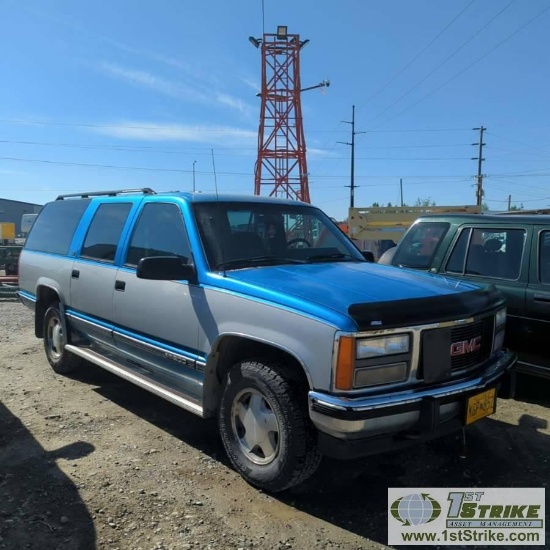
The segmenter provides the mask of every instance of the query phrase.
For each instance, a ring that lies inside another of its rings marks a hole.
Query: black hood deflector
[[[505,300],[496,287],[492,286],[488,288],[454,294],[404,300],[388,301],[373,303],[352,304],[347,311],[357,324],[359,330],[370,330],[396,328],[442,322],[482,315],[505,305]]]

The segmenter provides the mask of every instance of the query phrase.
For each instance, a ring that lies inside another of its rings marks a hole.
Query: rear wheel
[[[291,376],[290,370],[281,364],[270,362],[245,361],[237,364],[227,375],[219,413],[219,426],[223,444],[234,467],[251,484],[272,492],[280,491],[302,482],[316,470],[321,458],[318,448],[315,430],[308,416],[305,396]]]
[[[72,372],[79,366],[81,362],[80,358],[72,354],[65,349],[67,342],[67,336],[64,330],[60,311],[59,310],[59,304],[55,303],[48,308],[45,314],[43,327],[43,341],[46,355],[49,362],[55,372],[59,374],[66,374]]]

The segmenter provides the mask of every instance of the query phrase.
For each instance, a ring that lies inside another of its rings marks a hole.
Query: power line
[[[492,48],[469,65],[457,73],[434,90],[421,98],[421,99],[411,105],[398,113],[380,125],[386,124],[412,109],[425,100],[453,81],[490,54],[503,44],[514,36],[550,9],[550,5],[542,10],[535,16],[499,42]]]
[[[131,170],[153,172],[179,173],[184,174],[192,173],[192,170],[165,168],[158,167],[128,166],[58,161],[43,159],[0,156],[0,160],[31,163],[39,163],[53,165],[72,166],[121,170]],[[427,175],[417,174],[398,174],[396,175],[382,175],[354,176],[358,179],[368,180],[369,179],[393,179],[403,177],[403,178],[430,179],[441,179],[463,181],[471,181],[471,175],[437,175],[431,174]],[[543,172],[539,169],[532,171],[505,173],[500,173],[489,175],[493,178],[498,178],[502,176],[509,178],[524,178],[533,177],[550,176],[550,172]],[[341,179],[347,176],[343,174],[329,175],[319,175],[311,174],[312,179]],[[227,171],[218,173],[221,175],[238,176],[245,176],[250,177],[253,172],[236,172]],[[206,172],[202,171],[197,174],[209,174],[212,172]],[[412,184],[407,181],[407,185]]]
[[[385,109],[379,113],[366,123],[369,124],[381,116],[407,96],[450,60],[477,36],[484,30],[517,0],[511,0],[508,4],[493,17],[482,27],[460,46],[455,50],[419,81],[410,89],[399,97]]]
[[[458,13],[433,39],[402,68],[384,85],[372,95],[362,104],[358,108],[359,111],[373,99],[376,97],[390,85],[410,66],[426,51],[442,36],[447,29],[451,27],[454,22],[476,1],[472,0],[469,4]]]
[[[492,132],[487,132],[487,133],[500,139],[501,139],[514,143],[518,144],[528,149],[534,149],[542,152],[546,154],[550,153],[548,152],[550,151],[542,149],[539,147],[537,147],[530,145],[525,144],[517,140],[516,140],[495,134]]]
[[[67,148],[87,149],[110,150],[126,152],[140,152],[170,154],[210,155],[207,148],[192,148],[177,150],[169,150],[148,146],[95,145],[45,142],[29,141],[5,140],[0,140],[0,143],[20,145],[45,146]],[[403,157],[399,158],[393,157],[356,157],[365,160],[465,160],[461,157],[439,157],[435,158],[425,157]],[[361,150],[380,149],[401,149],[431,147],[447,147],[440,145],[422,145],[416,146],[397,146],[360,148]],[[222,154],[217,156],[246,157],[254,157],[257,155],[249,154],[242,154],[231,153],[224,155]],[[220,148],[220,150],[249,151],[255,151],[255,149],[234,147],[236,148]],[[343,160],[347,157],[328,157],[326,158],[316,158],[313,160]],[[204,149],[203,153],[197,152]]]
[[[164,168],[113,165],[89,163],[83,163],[63,161],[56,161],[44,159],[28,158],[0,156],[0,160],[12,161],[16,162],[39,163],[54,165],[100,168],[122,170],[132,170],[154,172],[191,173],[191,170]],[[470,178],[470,176],[444,175],[439,176],[433,175],[414,175],[405,175],[401,177],[418,178],[446,178],[459,179]],[[227,171],[218,173],[222,175],[251,176],[253,172],[233,172]],[[357,178],[368,179],[395,178],[400,176],[388,175],[389,176],[356,176]],[[316,179],[322,178],[327,179],[342,179],[345,175],[337,175],[324,176],[316,175],[311,175]],[[211,172],[204,172],[196,172],[202,174],[210,174]]]
[[[169,129],[173,127],[177,128],[177,125],[173,126],[167,125],[163,126],[145,125],[102,124],[84,123],[80,122],[74,123],[16,119],[0,119],[0,124],[40,125],[49,126],[76,127],[108,128],[123,129],[140,129],[163,130]],[[426,128],[412,129],[383,130],[369,130],[368,133],[398,133],[421,132],[462,132],[471,131],[471,128]],[[348,130],[307,129],[307,133],[347,133]],[[224,130],[231,130],[231,128],[204,128],[200,126],[193,126],[194,129],[206,132],[219,132]]]

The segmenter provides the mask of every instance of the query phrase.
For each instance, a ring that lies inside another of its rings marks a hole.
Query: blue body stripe
[[[157,340],[112,324],[108,323],[103,320],[95,318],[70,308],[68,308],[67,313],[75,317],[86,321],[101,327],[132,338],[145,343],[156,346],[169,352],[181,355],[193,360],[204,361],[206,360],[206,354],[200,353],[196,350],[192,350],[185,348],[178,347],[176,344]]]
[[[36,295],[32,293],[27,292],[19,289],[18,294],[30,300],[35,302],[36,300]]]

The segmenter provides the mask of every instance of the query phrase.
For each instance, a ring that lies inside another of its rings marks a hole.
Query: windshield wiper
[[[346,260],[350,259],[354,261],[361,261],[354,256],[350,254],[342,253],[333,253],[331,254],[320,254],[308,256],[306,259],[307,262],[328,261],[333,261]]]
[[[304,263],[303,261],[286,258],[282,258],[272,255],[265,255],[261,256],[256,256],[249,258],[242,258],[230,260],[217,264],[217,269],[223,269],[232,268],[237,269],[240,267],[248,267],[264,265],[271,265],[291,263]]]

